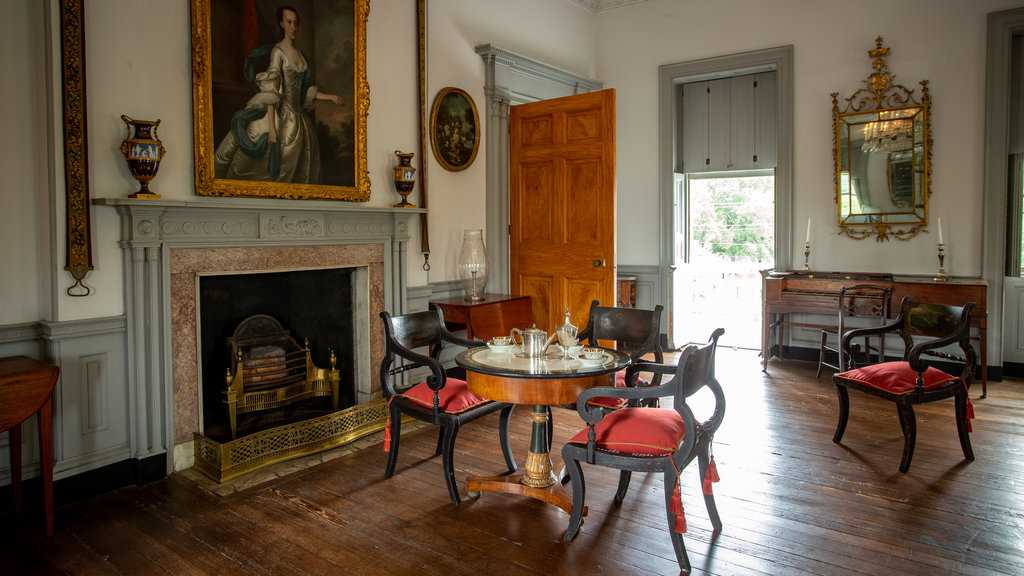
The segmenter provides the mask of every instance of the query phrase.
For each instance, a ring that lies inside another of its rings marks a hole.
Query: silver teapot
[[[515,334],[519,334],[520,343],[520,347],[523,353],[528,357],[540,357],[544,355],[548,346],[555,340],[558,334],[553,334],[549,337],[545,331],[537,328],[535,324],[530,328],[525,330],[521,330],[517,328],[512,328],[510,335],[515,340]]]

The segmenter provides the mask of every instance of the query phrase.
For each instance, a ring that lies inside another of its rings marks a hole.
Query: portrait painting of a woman
[[[280,28],[281,41],[269,47],[269,67],[252,80],[259,92],[250,99],[246,108],[235,113],[230,131],[218,147],[215,156],[215,177],[223,178],[321,184],[320,154],[314,126],[307,111],[317,99],[341,106],[343,101],[340,96],[322,91],[310,83],[311,72],[307,62],[295,44],[301,22],[298,11],[290,5],[282,5],[276,9],[276,19]],[[261,54],[268,50],[257,48]]]
[[[365,131],[365,115],[360,116],[357,77],[365,78],[364,54],[357,54],[357,46],[364,48],[365,21],[359,29],[357,20],[366,0],[289,0],[286,5],[277,0],[240,0],[222,3],[193,0],[209,21],[210,72],[210,104],[209,123],[197,122],[198,130],[209,130],[213,138],[202,140],[209,151],[203,158],[197,157],[197,193],[215,195],[261,195],[287,197],[339,197],[348,199],[349,192],[321,192],[319,186],[354,188],[357,193],[365,184],[367,196],[369,183],[360,181],[357,146],[361,121]],[[201,183],[198,173],[208,165],[213,172]],[[197,115],[206,112],[203,106],[197,105]]]

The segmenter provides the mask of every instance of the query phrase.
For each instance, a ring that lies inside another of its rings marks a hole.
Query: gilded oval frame
[[[435,158],[442,167],[450,171],[463,171],[473,163],[479,149],[480,137],[480,122],[476,106],[469,94],[460,88],[447,87],[439,91],[433,103],[430,116],[429,129],[432,151]],[[471,146],[466,144],[470,134],[472,134]],[[472,122],[471,128],[464,125],[468,122]]]

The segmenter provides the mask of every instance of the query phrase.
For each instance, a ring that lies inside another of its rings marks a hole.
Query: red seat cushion
[[[655,408],[640,408],[628,407],[608,414],[595,425],[596,443],[599,448],[632,454],[653,455],[665,455],[676,451],[685,435],[685,425],[680,415],[674,410]],[[572,443],[586,445],[589,428],[584,428],[568,441]]]
[[[848,380],[866,386],[900,395],[912,392],[916,386],[917,374],[906,361],[896,361],[866,366],[834,375],[836,378]],[[952,381],[963,381],[959,378],[948,374],[936,368],[929,366],[923,374],[923,385],[926,390],[935,388],[946,384]]]
[[[467,383],[463,380],[452,378],[447,378],[445,386],[438,393],[439,408],[444,412],[452,414],[457,414],[489,401],[474,394],[468,390]],[[434,392],[425,381],[412,387],[399,395],[428,408],[433,408]]]

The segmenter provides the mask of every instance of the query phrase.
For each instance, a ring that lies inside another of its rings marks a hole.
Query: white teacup
[[[574,358],[578,357],[584,348],[584,345],[574,345],[567,348],[563,347],[560,346],[567,356]]]
[[[581,352],[581,356],[586,359],[591,360],[601,360],[604,356],[604,352],[601,348],[591,347],[584,347]]]
[[[514,339],[510,336],[496,336],[492,338],[488,343],[495,346],[510,346],[514,344]]]

